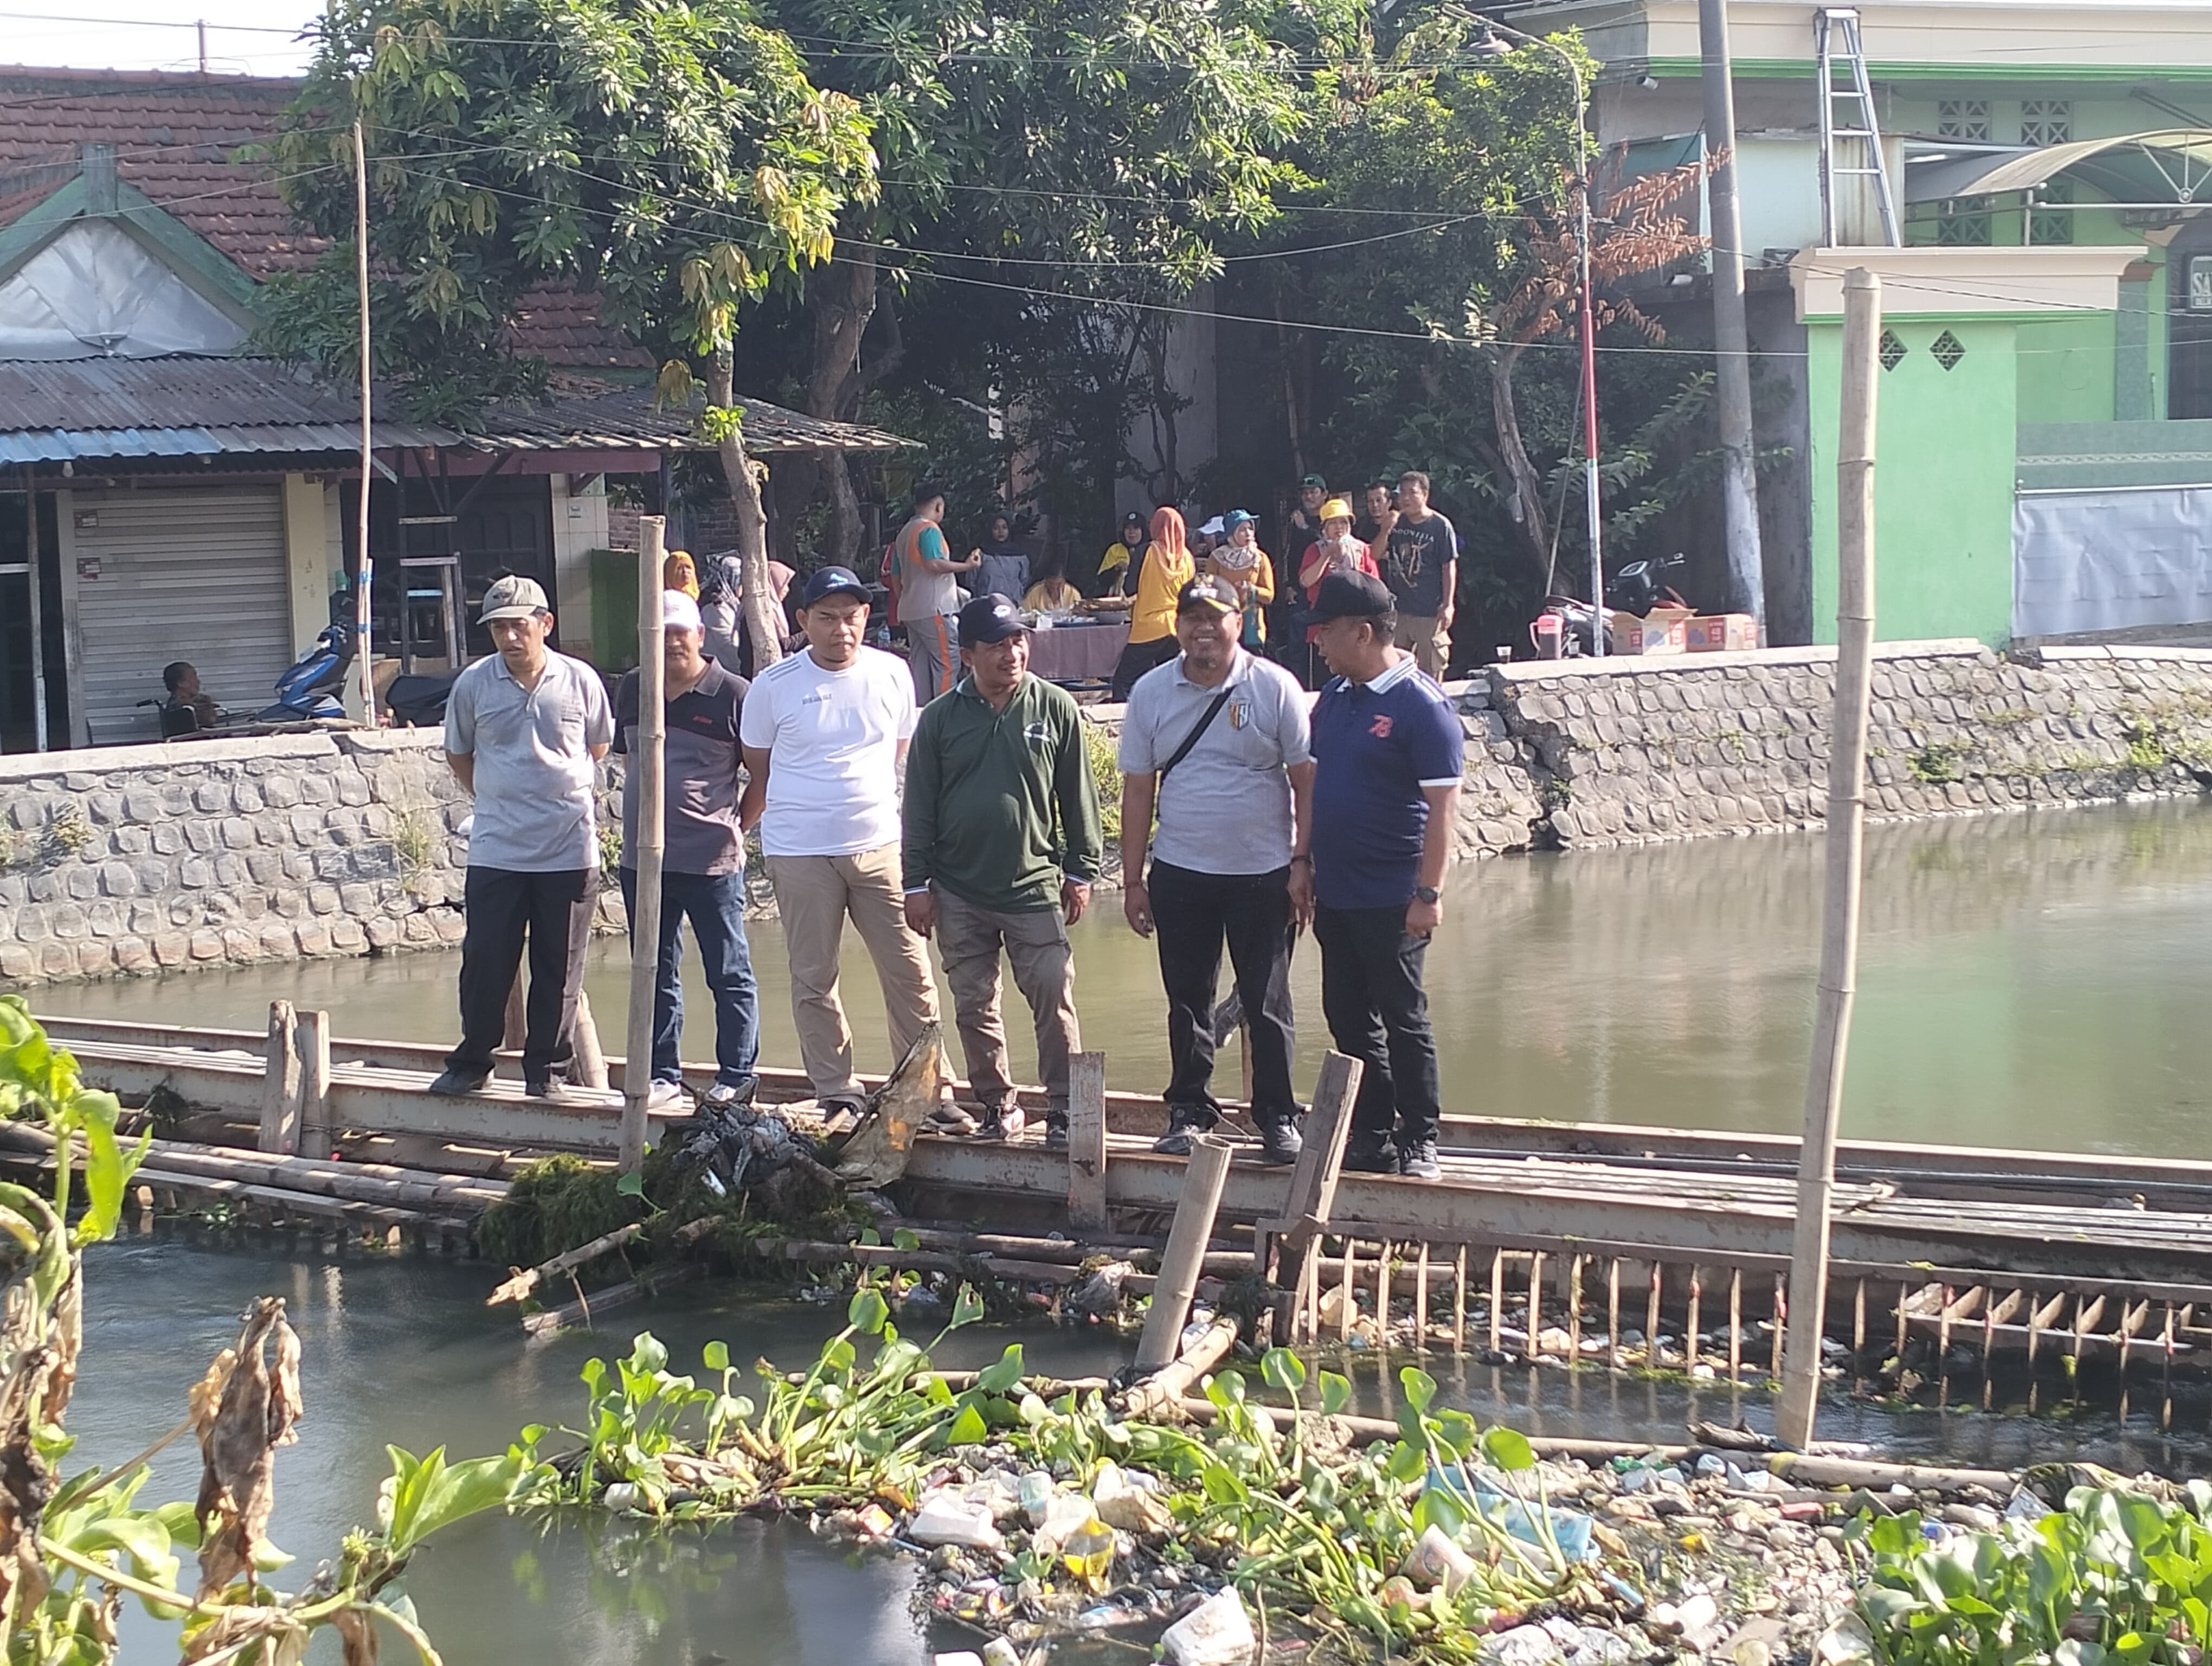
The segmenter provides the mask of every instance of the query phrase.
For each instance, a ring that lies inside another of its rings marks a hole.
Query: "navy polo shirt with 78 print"
[[[1325,684],[1313,711],[1310,743],[1316,764],[1312,848],[1316,902],[1333,909],[1402,908],[1412,899],[1429,811],[1423,787],[1461,784],[1465,745],[1459,720],[1444,692],[1407,655],[1363,685],[1339,676]]]

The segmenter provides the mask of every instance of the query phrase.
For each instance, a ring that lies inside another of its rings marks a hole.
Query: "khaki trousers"
[[[1451,652],[1449,634],[1440,628],[1438,617],[1399,615],[1397,623],[1395,647],[1413,652],[1419,670],[1438,682],[1443,678]]]
[[[955,1003],[956,1019],[973,1092],[988,1112],[1011,1108],[1015,1098],[1000,1007],[1000,949],[1012,968],[1014,983],[1031,1008],[1048,1118],[1065,1121],[1068,1105],[1070,1057],[1082,1047],[1073,993],[1073,965],[1062,914],[1057,906],[1031,912],[1002,913],[978,908],[934,885],[939,949]]]
[[[846,856],[769,856],[766,860],[787,944],[793,1014],[805,1066],[817,1098],[862,1096],[854,1072],[852,1037],[838,994],[844,923],[850,918],[874,964],[887,1012],[895,1064],[938,1017],[936,991],[922,940],[904,922],[900,846],[892,844]]]

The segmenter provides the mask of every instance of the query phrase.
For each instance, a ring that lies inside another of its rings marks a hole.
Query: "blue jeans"
[[[759,1035],[757,990],[744,926],[745,878],[742,871],[718,876],[665,872],[663,876],[651,1070],[655,1080],[681,1081],[678,1049],[684,1016],[680,933],[684,918],[690,917],[715,1004],[717,1083],[741,1088],[755,1083]],[[626,911],[634,914],[636,900],[636,872],[627,866],[619,871]]]

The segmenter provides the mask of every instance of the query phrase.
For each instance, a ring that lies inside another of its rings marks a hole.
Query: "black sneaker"
[[[567,1097],[568,1085],[563,1077],[550,1076],[526,1078],[525,1094],[534,1098],[558,1101]]]
[[[429,1084],[428,1091],[432,1094],[441,1097],[465,1097],[482,1091],[490,1078],[490,1072],[458,1067],[448,1067]]]
[[[1416,1140],[1400,1146],[1400,1172],[1406,1177],[1431,1181],[1440,1179],[1443,1172],[1439,1160],[1437,1140],[1431,1139]]]
[[[1048,1116],[1046,1122],[1043,1138],[1045,1148],[1049,1152],[1066,1152],[1070,1147],[1070,1138],[1068,1122],[1064,1116],[1056,1117]]]
[[[1401,1172],[1401,1155],[1399,1148],[1388,1134],[1367,1131],[1354,1131],[1348,1138],[1342,1163],[1345,1171],[1395,1175]]]
[[[1025,1113],[1018,1106],[1008,1106],[993,1114],[978,1130],[975,1137],[985,1140],[1010,1141],[1018,1139],[1026,1125]]]
[[[1169,1130],[1153,1145],[1152,1151],[1158,1154],[1187,1158],[1192,1153],[1198,1140],[1212,1128],[1216,1121],[1214,1115],[1207,1110],[1185,1107],[1172,1108]]]
[[[1261,1160],[1266,1164],[1280,1166],[1294,1164],[1304,1148],[1302,1137],[1295,1121],[1283,1119],[1263,1123],[1261,1127]]]

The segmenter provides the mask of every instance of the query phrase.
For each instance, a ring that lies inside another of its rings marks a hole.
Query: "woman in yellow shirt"
[[[1188,546],[1184,518],[1172,506],[1156,508],[1151,522],[1151,539],[1142,555],[1131,617],[1130,635],[1112,679],[1110,699],[1123,702],[1138,678],[1175,657],[1180,649],[1174,632],[1180,591],[1195,576],[1195,562]]]
[[[1024,610],[1043,614],[1066,614],[1089,611],[1089,605],[1080,591],[1066,578],[1064,560],[1048,555],[1040,558],[1040,571],[1037,581],[1032,584],[1020,600]]]
[[[1272,562],[1256,543],[1255,516],[1238,508],[1224,516],[1225,541],[1206,558],[1211,575],[1228,581],[1236,589],[1244,617],[1239,641],[1247,650],[1259,652],[1266,642],[1266,610],[1274,600],[1275,588]]]

